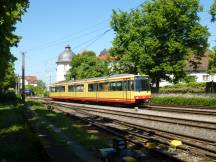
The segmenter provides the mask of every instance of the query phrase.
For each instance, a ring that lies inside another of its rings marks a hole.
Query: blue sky
[[[109,23],[113,8],[127,11],[140,5],[145,0],[108,0],[104,1],[100,0],[63,0],[59,1],[55,0],[30,0],[30,6],[27,13],[23,17],[21,23],[17,23],[17,28],[15,33],[23,37],[17,48],[12,48],[12,52],[18,59],[15,64],[16,72],[17,74],[21,74],[21,53],[22,51],[26,52],[26,75],[35,75],[40,79],[48,83],[50,82],[50,74],[51,76],[51,82],[55,82],[55,78],[56,62],[59,54],[63,51],[65,46],[68,44],[72,47],[73,52],[77,53],[85,49],[89,49],[98,53],[104,49],[111,47],[111,44],[114,37],[114,34],[112,30],[107,33],[94,42],[91,40],[93,40],[110,28]],[[201,23],[208,26],[209,31],[212,35],[209,39],[210,47],[215,46],[216,34],[216,23],[210,23],[210,17],[206,11],[213,2],[213,0],[200,0],[205,12],[200,13]]]

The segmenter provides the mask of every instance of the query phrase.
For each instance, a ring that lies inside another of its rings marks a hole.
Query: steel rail
[[[53,103],[59,105],[64,105],[64,107],[73,108],[77,108],[85,110],[90,110],[96,112],[105,112],[113,114],[115,113],[119,115],[124,116],[136,118],[143,119],[150,119],[153,121],[158,121],[171,123],[192,126],[200,128],[216,129],[216,122],[202,121],[201,120],[187,119],[171,117],[162,116],[158,115],[153,115],[136,112],[130,112],[118,110],[112,110],[105,108],[96,108],[86,107],[82,107],[82,105],[70,105],[62,103]],[[93,105],[88,105],[91,106]]]
[[[153,104],[148,106],[147,104],[143,109],[149,109],[147,108],[151,109],[152,107],[152,109],[156,108],[156,110],[161,110],[170,111],[174,110],[172,111],[178,111],[179,109],[179,112],[183,111],[187,112],[191,113],[189,112],[200,113],[198,112],[202,113],[216,113],[216,106],[195,106],[191,105],[185,106],[175,106],[169,105],[171,106],[167,105],[163,106],[164,105],[158,105],[153,103]],[[33,99],[49,101],[55,101],[47,97],[29,97],[27,98]],[[123,108],[128,108],[123,104],[120,106]],[[67,103],[66,101],[65,103]],[[113,106],[115,106],[114,104]],[[210,115],[212,114],[208,114]]]
[[[103,123],[101,123],[95,120],[95,116],[91,114],[85,113],[87,112],[82,112],[79,110],[75,110],[75,113],[73,113],[67,112],[66,114],[72,115],[83,121],[87,122],[93,125],[110,133],[116,136],[126,140],[129,142],[139,146],[145,147],[144,144],[144,143],[148,142],[149,138],[144,138],[146,137],[142,136],[129,132],[126,133],[133,135],[133,137],[136,136],[136,138],[132,138],[131,136],[125,136],[125,135],[121,133],[126,131],[118,130],[118,132],[117,132],[115,127],[108,126]],[[182,162],[182,159],[181,159],[174,157],[171,155],[158,149],[159,148],[156,148],[151,150],[154,151],[167,158],[173,160],[177,162]],[[60,108],[60,109],[55,107],[55,109],[64,113],[66,112]],[[93,117],[93,119],[90,119],[89,116]],[[78,114],[76,113],[78,112],[81,114]],[[141,139],[136,139],[139,137]],[[82,116],[84,114],[85,116],[86,117]],[[81,116],[79,115],[82,114],[82,115]]]
[[[144,115],[147,116],[155,116],[153,117],[157,116],[163,118],[177,119],[181,120],[182,119],[182,120],[193,121],[199,121],[204,123],[215,124],[216,124],[216,121],[211,122],[209,121],[202,121],[198,119],[197,120],[193,119],[175,118],[177,117],[166,117],[158,115],[153,115],[141,113],[134,111],[129,111],[131,112],[125,111],[123,110],[125,109],[119,110],[121,108],[125,108],[123,107],[110,107],[113,108],[115,109],[108,109],[111,108],[106,106],[96,105],[90,105],[92,104],[86,105],[88,104],[74,103],[63,102],[55,101],[50,101],[50,103],[55,104],[59,104],[67,106],[73,106],[73,108],[83,108],[94,109],[99,108],[97,109],[103,110],[115,112],[118,112],[134,114],[142,116]],[[93,106],[97,106],[96,108]],[[132,109],[127,109],[130,110]],[[141,109],[144,110],[146,109]],[[216,126],[215,127],[216,129]]]
[[[154,105],[146,106],[140,109],[147,110],[157,111],[166,112],[173,112],[183,114],[183,113],[192,114],[196,114],[212,116],[216,116],[216,106],[168,106],[156,105],[152,104]],[[46,102],[51,101],[51,102],[53,101],[49,98],[41,97],[28,97],[34,99],[35,99]],[[115,105],[111,105],[114,107],[119,108],[131,108],[132,106],[132,105],[129,107],[125,107],[125,105],[119,105],[116,107]],[[91,104],[94,105],[94,103]],[[67,103],[66,101],[65,103]]]
[[[140,128],[138,129],[142,128],[151,129],[153,130],[162,132],[167,133],[174,135],[176,135],[186,138],[186,137],[191,139],[192,137],[194,141],[196,139],[197,141],[198,142],[207,144],[207,141],[209,146],[210,145],[211,145],[215,148],[213,148],[216,154],[216,148],[214,144],[211,143],[215,141],[213,141],[208,139],[196,138],[194,136],[189,136],[181,134],[169,132],[165,130],[161,130],[154,128],[141,125],[143,126],[140,126],[140,125],[127,122],[124,121],[124,123],[126,123],[135,126]],[[100,112],[112,114],[113,114],[112,112],[110,113],[110,111],[106,112],[106,111],[97,110],[93,109],[79,108],[80,109],[76,109],[73,111],[83,110],[81,111],[85,110],[86,113],[91,114],[91,111],[95,111]],[[194,125],[190,125],[190,126],[194,126],[200,128],[206,128],[206,127]],[[203,146],[203,145],[201,145],[199,146],[204,149],[208,149],[204,147]],[[66,106],[63,107],[71,109],[69,108],[71,107]],[[155,119],[155,121],[160,121],[162,120]],[[216,130],[216,128],[209,128],[215,130]],[[122,116],[122,114],[117,114],[120,115]],[[179,123],[178,123],[176,124],[181,124]],[[184,125],[186,125],[185,122]],[[184,142],[187,143],[187,141]],[[124,116],[126,116],[125,114]],[[130,115],[129,117],[131,117]],[[144,118],[143,116],[142,118]],[[163,120],[162,122],[164,122]],[[191,144],[193,144],[192,142]],[[211,148],[210,150],[212,150]]]
[[[166,106],[168,107],[164,106],[148,106],[145,108],[144,109],[156,111],[174,112],[183,113],[195,114],[208,115],[215,116],[216,114],[216,107],[207,107],[209,108],[205,107],[202,108],[198,107],[194,108],[188,107],[172,107]]]
[[[190,145],[196,145],[194,146],[202,149],[205,149],[211,152],[215,152],[214,149],[216,150],[215,147],[215,140],[210,139],[206,138],[205,139],[187,135],[179,133],[174,133],[164,130],[154,128],[146,126],[143,126],[137,125],[137,127],[141,127],[143,128],[166,133],[173,134],[171,138],[177,136],[179,136],[179,138],[186,138],[186,137],[190,139],[191,138],[193,142],[190,142],[189,140],[184,139],[183,143],[187,143]],[[195,127],[202,129],[203,128],[207,130],[207,129],[211,129],[214,131],[216,131],[215,123],[213,121],[213,123],[201,121],[196,121],[195,119],[196,122],[193,120],[178,119],[174,118],[172,120],[174,121],[169,121],[163,120],[166,118],[164,117],[160,117],[152,115],[141,114],[142,118],[142,119],[155,121],[162,122],[170,123],[170,124],[174,123],[178,125],[181,125]],[[88,112],[92,112],[92,111],[100,113],[106,113],[114,115],[123,116],[125,116],[138,119],[140,118],[140,115],[136,116],[138,113],[134,113],[130,112],[130,115],[128,115],[129,113],[128,112],[124,112],[117,110],[105,110],[101,108],[101,109],[81,107],[79,103],[79,106],[75,106],[75,108],[78,108],[84,110]],[[64,107],[71,108],[72,105],[69,104],[64,102],[52,102],[52,104],[56,104],[61,106],[64,105]],[[194,142],[197,143],[199,143],[199,145],[192,143]],[[148,116],[148,118],[144,117],[143,116],[143,115]],[[210,146],[210,149],[204,146]],[[135,116],[131,116],[132,113]],[[210,142],[214,143],[212,144],[208,143]],[[190,122],[194,122],[194,123],[188,123]],[[131,124],[133,123],[129,123],[127,124]],[[196,139],[197,141],[193,141]],[[158,117],[157,118],[157,119],[154,118]],[[127,123],[124,121],[123,121],[123,122]],[[123,113],[125,114],[120,114]],[[213,146],[213,149],[211,149],[212,148]],[[115,115],[114,113],[115,111]]]
[[[184,139],[183,138],[183,143],[187,145],[188,146],[181,146],[179,147],[180,149],[188,151],[188,147],[189,145],[190,149],[196,148],[196,152],[198,147],[198,151],[205,155],[210,156],[215,158],[216,156],[216,151],[214,146],[214,148],[210,148],[202,147],[202,145],[199,145],[199,146],[193,143],[194,141],[189,142]],[[130,130],[126,132],[131,135],[133,135],[126,138],[127,137],[120,135],[123,137],[127,139],[129,139],[130,142],[136,143],[132,137],[132,136],[137,138],[141,138],[140,142],[145,142],[150,139],[153,139],[153,137],[151,137],[147,135],[143,135],[136,133],[135,133]],[[163,144],[168,145],[168,140],[172,140],[173,138],[173,136],[167,135],[161,135],[161,132],[156,132],[155,134],[154,141],[158,141],[158,142]],[[132,127],[132,129],[136,128],[136,129],[144,131],[149,133],[149,131],[148,131],[143,127],[138,126],[134,124],[127,123],[114,120],[114,123],[117,123],[126,126],[131,129]],[[71,110],[77,113],[78,112],[84,114],[88,116],[95,116],[90,113],[79,109],[73,109]],[[65,112],[65,111],[58,107],[57,109],[63,112]],[[109,126],[105,126],[107,127],[111,127],[110,124]],[[205,151],[207,150],[211,152],[209,152]],[[93,121],[95,119],[94,117]],[[99,124],[98,121],[97,123]],[[102,125],[104,126],[103,123]],[[166,139],[161,139],[164,138]],[[63,109],[65,109],[64,107]],[[69,113],[68,111],[67,113]],[[181,136],[180,138],[182,138]],[[89,118],[88,119],[89,121]],[[146,140],[143,140],[144,139]]]
[[[67,108],[72,108],[71,106],[74,108],[77,108],[92,112],[93,113],[97,113],[97,115],[101,115],[107,118],[109,113],[109,117],[117,119],[121,116],[121,120],[122,119],[127,118],[127,120],[131,119],[131,121],[135,122],[139,121],[141,125],[141,126],[145,126],[146,122],[152,122],[149,124],[153,125],[150,128],[158,127],[157,124],[162,125],[164,128],[165,126],[168,128],[161,129],[159,130],[164,131],[165,130],[170,133],[174,132],[172,131],[177,131],[174,133],[181,135],[183,134],[191,137],[215,143],[216,141],[216,137],[215,139],[216,133],[216,128],[215,122],[209,122],[193,120],[185,119],[181,119],[166,117],[162,117],[155,115],[151,115],[141,114],[133,112],[123,112],[118,110],[114,110],[104,109],[102,107],[99,109],[96,108],[82,107],[81,104],[75,105],[69,105],[71,104],[66,103],[52,102],[53,103],[62,105],[67,106],[69,107]],[[185,131],[182,132],[181,129]]]
[[[165,122],[170,123],[174,123],[178,125],[191,126],[201,128],[216,130],[215,125],[201,125],[203,123],[197,122],[191,124],[190,125],[188,121],[192,121],[191,120],[187,120],[179,119],[180,121],[184,121],[186,122],[180,123],[182,122],[177,121],[177,119],[170,121],[162,120],[158,119],[160,117],[157,117],[157,119],[154,118],[153,119],[151,118],[149,119],[153,121]],[[150,118],[147,118],[143,116],[139,117],[135,116],[131,116],[131,114],[123,112],[125,114],[120,114],[123,113],[118,111],[117,110],[118,114],[112,112],[114,111],[110,110],[106,110],[106,111],[100,109],[90,108],[82,108],[80,107],[78,108],[84,110],[89,111],[100,112],[101,114],[101,112],[114,115],[124,116],[131,117],[139,119],[141,118],[144,119],[148,119]],[[214,142],[216,142],[208,139],[205,141]],[[64,105],[65,107],[72,108],[70,107]],[[208,122],[205,123],[209,124]],[[161,118],[164,119],[164,117]],[[192,120],[193,122],[195,121],[193,120]],[[195,137],[193,136],[192,136],[193,138]],[[152,115],[150,115],[151,116],[152,118]],[[202,137],[201,139],[203,140]],[[147,116],[149,116],[148,114]],[[153,117],[155,117],[154,115]],[[210,124],[212,124],[211,122]],[[198,123],[199,125],[197,125]],[[180,135],[182,135],[181,133]]]

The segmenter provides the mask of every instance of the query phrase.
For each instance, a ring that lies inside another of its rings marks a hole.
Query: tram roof
[[[61,84],[68,83],[76,82],[89,81],[98,80],[102,80],[114,78],[122,78],[120,77],[124,78],[128,77],[141,76],[148,76],[146,75],[141,75],[137,74],[139,75],[131,74],[116,74],[114,75],[101,77],[97,77],[89,78],[78,80],[63,81],[52,84],[51,85]]]

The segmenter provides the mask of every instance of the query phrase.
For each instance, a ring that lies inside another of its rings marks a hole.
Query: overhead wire
[[[73,47],[73,51],[74,50],[85,45],[86,45],[85,48],[82,49],[85,49],[94,43],[99,39],[103,37],[104,35],[110,31],[112,30],[110,29],[108,29],[106,30],[94,37],[86,41],[81,43],[76,46]],[[51,58],[48,58],[50,59],[45,61],[45,66],[49,65],[48,64],[48,62],[52,61],[55,57],[56,58],[56,56]]]
[[[68,41],[79,40],[79,39],[95,33],[99,31],[103,30],[108,27],[106,26],[103,27],[95,30],[93,30],[89,32],[82,33],[79,35],[75,37],[70,37],[70,39],[66,38],[56,41],[51,42],[42,46],[39,48],[32,48],[27,51],[41,50],[44,49],[60,44]]]
[[[31,48],[27,51],[40,50],[45,49],[56,45],[67,41],[77,40],[84,37],[92,34],[105,29],[106,27],[100,28],[93,30],[89,31],[89,29],[95,28],[97,26],[105,23],[109,21],[111,19],[109,18],[108,18],[96,24],[91,26],[92,27],[87,27],[77,32],[71,33],[71,34],[61,38],[60,39],[48,42],[36,47]],[[111,31],[111,28],[90,39],[75,46],[71,49],[76,49],[85,45],[86,45],[83,49],[87,48],[93,44],[99,39],[101,38],[107,33]],[[131,11],[135,9],[140,7],[142,4],[142,3],[137,6],[137,7],[127,10],[126,11],[126,12]],[[201,11],[204,12],[209,12],[207,11]],[[139,41],[138,39],[137,41]]]
[[[60,40],[70,38],[72,36],[80,34],[82,32],[88,30],[86,29],[91,29],[95,27],[96,26],[100,25],[108,21],[110,19],[104,19],[104,20],[100,22],[90,26],[84,28],[78,31],[71,33],[68,35],[61,38],[57,40],[51,41],[44,43],[41,45],[33,47],[28,50],[31,50],[37,48],[39,48],[44,45],[48,45],[59,41]]]
[[[79,31],[72,33],[71,34],[61,38],[57,40],[52,41],[44,43],[41,45],[33,47],[27,50],[28,51],[39,50],[47,48],[58,44],[63,42],[68,41],[68,38],[72,38],[70,37],[76,35],[81,34],[81,36],[78,36],[72,39],[78,39],[82,37],[83,36],[85,36],[91,34],[100,30],[100,29],[93,31],[92,31],[86,34],[82,32],[84,32],[87,30],[85,29],[94,28],[96,26],[103,24],[109,21],[110,19],[111,18],[106,18],[108,19],[105,19],[100,22],[93,25],[89,27],[87,27]],[[131,11],[129,10],[135,9],[141,6],[142,4],[142,3],[137,6],[131,9],[126,10],[126,12]]]
[[[110,19],[111,18],[106,18],[108,19],[105,19],[100,22],[93,25],[89,27],[87,27],[79,31],[72,33],[71,34],[66,36],[54,41],[49,41],[51,42],[44,43],[41,45],[34,47],[31,48],[26,51],[39,50],[44,49],[58,44],[64,42],[71,40],[67,38],[72,38],[70,37],[76,35],[81,34],[83,35],[79,36],[78,36],[73,39],[78,39],[82,37],[83,36],[85,36],[93,33],[97,31],[99,30],[97,30],[93,31],[86,34],[82,34],[83,31],[87,31],[85,30],[102,24],[109,21]],[[140,4],[135,7],[131,9],[126,10],[126,12],[139,8],[141,5],[142,7],[142,3]],[[202,10],[204,11],[200,11],[199,13],[206,12],[210,12],[207,10]]]
[[[87,45],[84,49],[88,48],[90,46],[101,38],[110,31],[112,30],[110,29],[104,32],[104,33],[94,40]]]
[[[92,42],[96,42],[94,41],[100,38],[112,29],[107,29],[107,30],[102,33],[101,33],[93,38],[90,39],[74,47],[73,48],[73,49],[77,49],[77,48],[82,46],[90,42],[92,45]],[[88,46],[89,46],[89,45],[88,44]],[[87,47],[86,46],[86,48],[87,48]]]

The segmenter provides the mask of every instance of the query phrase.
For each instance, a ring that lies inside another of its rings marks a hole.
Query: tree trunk
[[[156,78],[156,86],[155,93],[159,93],[159,88],[160,78]]]

